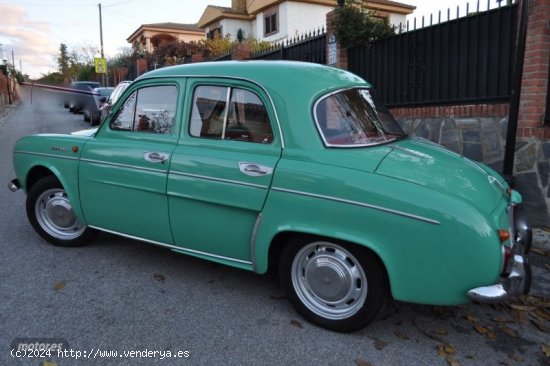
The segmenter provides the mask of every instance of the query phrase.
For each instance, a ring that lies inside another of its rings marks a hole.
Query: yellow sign
[[[95,70],[96,74],[105,74],[107,71],[107,63],[105,58],[95,58]]]

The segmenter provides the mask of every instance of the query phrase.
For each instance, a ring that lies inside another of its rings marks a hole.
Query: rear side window
[[[194,137],[223,140],[232,140],[259,143],[271,143],[273,139],[273,134],[267,110],[259,97],[254,93],[248,90],[238,88],[217,86],[198,86],[194,92],[189,134]]]
[[[127,99],[116,115],[111,121],[110,125],[111,129],[116,130],[141,132],[161,134],[171,134],[173,130],[177,100],[177,86],[168,85],[166,86],[157,86],[141,88],[133,92]]]

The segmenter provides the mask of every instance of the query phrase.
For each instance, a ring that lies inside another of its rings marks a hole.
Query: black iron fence
[[[455,104],[474,102],[507,101],[510,96],[510,87],[515,49],[515,32],[517,20],[516,3],[483,12],[471,13],[465,17],[407,32],[369,44],[348,49],[348,69],[372,83],[386,104],[393,107],[450,103]]]
[[[288,40],[285,42],[274,44],[271,48],[251,55],[251,59],[278,60],[287,60],[302,61],[322,64],[326,64],[326,34],[324,29],[319,29],[319,30]]]

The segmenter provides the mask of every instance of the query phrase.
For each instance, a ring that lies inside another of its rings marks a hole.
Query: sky
[[[94,49],[99,50],[100,42],[99,11],[98,3],[102,4],[102,18],[104,51],[107,58],[114,56],[131,45],[125,40],[142,24],[168,22],[183,23],[197,23],[207,5],[231,6],[231,0],[0,0],[0,43],[3,47],[0,59],[7,59],[11,65],[12,58],[17,69],[35,78],[57,70],[56,58],[61,43],[66,44],[69,49],[82,50],[83,53],[94,53]],[[446,19],[446,9],[452,7],[453,18],[458,4],[464,13],[467,0],[399,0],[399,2],[418,7],[412,15],[419,17],[425,15],[427,20],[431,12],[436,13],[441,9]],[[477,0],[470,0],[470,9],[476,8]],[[481,0],[483,10],[487,9],[487,0]],[[489,0],[493,8],[497,0]]]

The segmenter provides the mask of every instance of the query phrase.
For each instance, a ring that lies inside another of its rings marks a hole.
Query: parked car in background
[[[103,121],[109,113],[112,107],[113,106],[124,91],[131,83],[131,81],[121,81],[115,88],[106,102],[102,106],[100,110],[101,116],[101,121]]]
[[[85,104],[88,102],[91,97],[92,92],[94,88],[101,87],[100,82],[88,81],[76,81],[71,83],[69,89],[66,93],[66,95],[63,103],[65,108],[69,108],[70,111],[76,114],[80,112]]]
[[[309,321],[335,331],[354,331],[374,320],[390,299],[425,304],[450,305],[471,301],[498,302],[529,292],[531,275],[527,257],[533,236],[521,208],[522,198],[493,170],[424,139],[408,138],[366,81],[346,71],[321,65],[295,62],[251,61],[202,63],[169,67],[145,73],[130,85],[99,128],[68,135],[37,135],[21,138],[15,145],[13,159],[17,178],[10,183],[10,190],[23,189],[27,194],[26,208],[29,221],[39,235],[55,245],[74,246],[88,243],[99,230],[141,240],[179,252],[262,274],[272,268],[278,272],[289,302]]]
[[[84,117],[84,121],[90,122],[92,126],[100,123],[101,119],[101,107],[105,104],[112,93],[114,89],[113,87],[102,87],[98,88],[94,88],[92,92],[91,98],[87,98],[86,102],[82,110]]]

